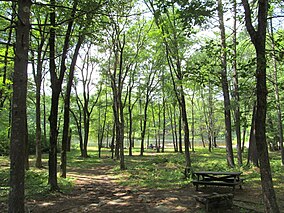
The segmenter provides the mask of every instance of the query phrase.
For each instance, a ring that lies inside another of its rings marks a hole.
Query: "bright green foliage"
[[[194,26],[200,26],[204,24],[209,17],[212,17],[213,13],[216,11],[215,4],[216,6],[216,1],[208,0],[210,1],[200,1],[192,0],[194,1],[179,0],[174,1],[180,6],[180,13],[184,23],[185,28],[189,30],[191,33],[193,25]]]

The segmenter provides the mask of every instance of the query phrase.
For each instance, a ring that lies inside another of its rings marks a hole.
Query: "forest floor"
[[[215,188],[211,187],[204,188],[197,192],[191,184],[182,188],[177,188],[174,190],[165,190],[141,188],[132,188],[128,186],[123,186],[118,183],[115,176],[112,171],[111,166],[107,165],[100,165],[90,169],[84,169],[80,168],[74,169],[69,169],[68,176],[75,179],[75,186],[71,193],[57,193],[52,196],[45,197],[27,201],[27,206],[30,212],[36,213],[47,212],[57,213],[66,212],[99,212],[110,213],[117,212],[128,213],[137,212],[142,213],[147,212],[152,213],[167,212],[204,212],[205,206],[196,201],[195,197],[217,191],[220,193],[231,193],[233,189],[224,187]],[[234,196],[233,208],[228,210],[216,211],[212,212],[265,212],[261,203],[261,189],[254,188],[250,188],[244,184],[244,189],[235,189]],[[281,205],[283,209],[284,200],[282,200]]]
[[[199,203],[196,198],[216,192],[219,193],[233,193],[233,208],[226,210],[217,210],[212,212],[244,213],[251,212],[264,212],[264,206],[262,200],[262,192],[259,172],[259,168],[253,167],[245,167],[241,168],[242,176],[245,180],[243,185],[243,189],[236,188],[234,192],[231,187],[203,187],[197,192],[194,186],[190,183],[190,179],[185,179],[183,174],[184,156],[181,154],[171,152],[157,154],[152,151],[148,151],[144,156],[125,156],[127,161],[127,170],[121,171],[119,168],[118,162],[110,158],[110,154],[107,149],[102,158],[97,158],[97,151],[90,151],[90,158],[80,158],[78,149],[69,153],[69,157],[67,173],[67,179],[61,178],[58,179],[62,192],[51,193],[47,182],[48,176],[48,156],[44,154],[43,163],[44,169],[37,169],[32,166],[36,163],[33,155],[30,159],[31,168],[26,174],[26,202],[27,212],[38,213],[70,213],[74,212],[78,213],[85,212],[120,213],[158,213],[187,212],[200,213],[205,212],[205,208],[203,204]],[[207,150],[201,149],[192,154],[193,162],[195,170],[227,171],[227,166],[225,158],[226,154],[223,149],[217,149],[209,155]],[[272,153],[271,158],[271,163],[273,170],[274,186],[277,196],[280,212],[284,212],[284,181],[283,176],[284,168],[280,166],[279,153]],[[0,157],[0,212],[7,212],[7,208],[9,169],[9,161],[7,157]]]

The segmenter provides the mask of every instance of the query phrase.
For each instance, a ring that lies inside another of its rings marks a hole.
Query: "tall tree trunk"
[[[46,107],[46,99],[45,84],[45,78],[43,78],[43,85],[42,83],[43,87],[42,89],[43,93],[43,143],[45,146],[46,148],[47,146],[47,122]]]
[[[129,121],[129,130],[128,134],[129,146],[129,156],[132,156],[132,146],[133,148],[132,143],[133,145],[132,138],[133,125],[132,116],[132,111],[131,96],[131,91],[132,87],[130,85],[129,89],[128,100],[128,105]]]
[[[82,123],[82,110],[80,102],[76,88],[77,87],[74,87],[76,95],[76,103],[78,107],[78,113],[75,113],[73,110],[69,109],[71,113],[72,114],[75,121],[78,134],[79,140],[79,144],[81,156],[83,156],[83,136],[82,129],[83,131],[82,125],[83,121]]]
[[[168,107],[168,112],[170,119],[170,123],[172,135],[172,138],[174,150],[176,152],[178,152],[178,147],[176,137],[176,122],[174,121],[175,117],[174,115],[173,117],[173,111],[171,106]]]
[[[134,82],[133,77],[131,74],[128,87],[128,106],[129,122],[129,130],[128,134],[129,146],[129,156],[132,156],[132,150],[134,142],[133,137],[133,121],[132,114],[133,108],[135,103],[132,103],[132,91]],[[137,98],[135,102],[137,102],[138,99]]]
[[[61,89],[61,84],[57,78],[56,70],[55,57],[55,31],[56,27],[55,18],[56,17],[55,10],[56,12],[55,5],[55,0],[50,0],[51,9],[50,10],[50,25],[51,23],[50,32],[50,36],[49,41],[50,51],[49,55],[50,59],[50,64],[49,64],[51,83],[52,92],[51,109],[49,118],[50,126],[50,136],[49,159],[48,163],[49,165],[49,182],[51,189],[51,191],[55,191],[59,189],[57,182],[57,139],[58,133],[57,129],[58,109],[59,96]]]
[[[120,169],[122,170],[126,169],[124,159],[124,115],[123,108],[124,108],[122,100],[122,94],[124,79],[123,74],[123,55],[125,44],[125,35],[123,35],[123,39],[121,42],[119,39],[119,34],[116,35],[116,36],[111,39],[113,39],[114,59],[113,73],[110,73],[111,81],[111,85],[113,93],[113,107],[116,135],[116,155],[117,157],[120,161]]]
[[[195,92],[194,90],[191,98],[191,141],[192,145],[191,147],[193,152],[195,152],[194,142],[195,136],[195,120],[194,105],[194,100]]]
[[[29,138],[28,129],[27,116],[26,119],[25,126],[26,130],[26,134],[24,135],[25,139],[25,170],[29,170],[30,169],[29,156]]]
[[[274,35],[273,28],[272,19],[270,19],[270,29],[272,45],[273,56],[272,57],[273,61],[274,77],[274,82],[276,106],[277,110],[278,124],[279,140],[281,153],[281,165],[284,166],[284,154],[283,137],[283,131],[282,116],[282,112],[280,100],[279,89],[278,84],[279,84],[278,80],[278,76],[277,63],[275,53],[276,55],[275,46]]]
[[[155,140],[155,146],[153,146],[152,142],[150,146],[148,143],[148,146],[153,147],[155,147],[157,151],[158,147],[157,136],[157,128],[156,124],[155,111],[154,103],[152,103],[151,111],[152,113],[152,124],[153,122],[152,127],[154,129],[154,133],[153,133]],[[148,137],[150,137],[150,133],[149,133],[150,131],[148,130]]]
[[[100,143],[102,146],[104,137],[106,125],[107,115],[107,107],[105,107],[103,119],[104,119],[103,122],[103,123],[100,135]],[[106,93],[106,104],[107,102],[107,91]]]
[[[101,130],[102,132],[101,127],[101,106],[99,106],[98,109],[98,126],[97,131],[98,131],[97,135],[98,145],[98,157],[101,158],[101,151],[103,144],[102,145],[103,140],[99,139],[101,138]]]
[[[246,128],[247,130],[247,126],[246,123],[243,127],[242,136],[242,149],[241,150],[243,154],[245,147],[246,130],[247,132]]]
[[[174,131],[175,139],[176,149],[178,153],[178,128],[176,127],[178,127],[177,123],[176,114],[176,106],[174,103],[174,111],[173,115],[174,123]],[[182,149],[181,150],[182,152]]]
[[[47,53],[48,49],[48,45],[44,46],[46,43],[48,34],[47,31],[46,27],[43,27],[43,29],[39,28],[38,31],[39,29],[40,38],[38,38],[36,42],[37,42],[36,57],[33,50],[32,52],[32,56],[37,60],[32,61],[32,67],[35,85],[36,85],[36,161],[35,165],[38,169],[42,167],[42,137],[41,110],[41,89],[43,78],[42,80],[43,68],[43,61]],[[48,16],[47,15],[44,19],[43,24],[47,25],[48,20]],[[36,65],[35,67],[35,63],[36,61]]]
[[[119,126],[120,140],[119,138],[120,142],[120,168],[121,170],[125,170],[126,168],[125,164],[124,149],[124,117],[123,108],[124,108],[122,103],[120,102],[119,108],[120,112],[120,121]],[[121,101],[121,97],[120,95],[120,99]]]
[[[144,150],[144,143],[146,132],[147,123],[147,119],[148,115],[147,116],[148,111],[148,107],[151,100],[151,94],[153,91],[155,87],[155,85],[153,85],[155,78],[156,72],[158,71],[154,70],[155,71],[150,70],[153,72],[150,72],[147,81],[145,99],[144,114],[143,114],[144,116],[141,122],[141,144],[140,155],[143,156]],[[140,109],[142,112],[142,100],[140,103]]]
[[[103,119],[103,123],[101,126],[101,111],[102,105],[98,106],[98,124],[98,143],[99,159],[101,156],[101,149],[103,145],[104,134],[108,135],[105,132],[107,116],[107,107],[108,97],[108,93],[106,89],[105,96],[105,103]],[[106,147],[108,147],[108,137],[107,140]]]
[[[31,0],[18,0],[18,18],[16,30],[16,41],[15,52],[14,67],[13,90],[12,119],[12,125],[10,147],[10,182],[9,203],[9,207],[8,209],[9,213],[25,212],[24,206],[25,192],[24,194],[25,184],[25,147],[27,130],[26,125],[27,114],[26,113],[27,84],[27,77],[28,55],[29,46],[30,18],[30,14]]]
[[[182,94],[181,99],[181,109],[183,125],[184,135],[185,154],[186,164],[186,168],[191,168],[191,161],[189,147],[190,142],[189,135],[189,127],[187,117],[186,107],[185,98],[184,94]]]
[[[163,94],[163,113],[162,111],[163,115],[163,124],[162,139],[162,152],[166,151],[165,150],[165,143],[166,127],[166,104],[165,97]]]
[[[160,135],[161,136],[160,132],[161,128],[161,105],[162,104],[158,103],[158,120],[157,124],[158,122],[156,134],[157,140],[157,147],[156,145],[157,149],[156,150],[158,154],[160,152],[161,144],[161,139]]]
[[[226,149],[227,153],[227,162],[230,167],[234,167],[234,160],[232,144],[232,134],[231,121],[230,104],[230,100],[228,83],[227,76],[227,58],[226,41],[225,28],[224,24],[223,11],[223,5],[222,0],[218,0],[218,10],[219,22],[219,26],[221,33],[221,48],[222,46],[221,54],[222,68],[221,75],[222,87],[224,99],[224,105],[225,125]]]
[[[66,169],[67,163],[67,151],[68,143],[70,128],[69,124],[70,120],[70,96],[73,82],[74,74],[76,63],[79,53],[79,51],[84,39],[84,36],[80,35],[77,42],[73,56],[68,77],[67,87],[64,100],[64,121],[63,130],[62,141],[61,160],[61,177],[66,178],[66,173],[67,173]]]
[[[116,125],[114,121],[113,124],[112,132],[111,147],[111,151],[112,155],[111,158],[114,159],[115,145],[116,131],[115,132],[116,128]]]
[[[233,3],[233,14],[234,18],[233,31],[233,79],[234,90],[233,93],[233,97],[235,101],[234,118],[235,116],[235,128],[237,143],[237,151],[238,165],[241,166],[242,164],[242,154],[241,135],[241,127],[240,122],[241,118],[240,109],[239,103],[240,105],[239,88],[238,78],[237,63],[237,5],[236,0],[234,0]]]
[[[179,138],[178,136],[179,151],[181,153],[183,153],[183,149],[182,136],[182,120],[181,109],[179,106],[179,110],[178,125],[178,132]]]
[[[146,131],[147,123],[147,119],[148,115],[147,114],[149,101],[147,97],[146,100],[146,101],[144,109],[144,115],[142,124],[141,139],[140,155],[141,156],[143,156],[144,150],[145,146],[144,148],[144,143]]]
[[[37,73],[38,74],[34,75],[36,84],[36,162],[35,166],[38,168],[41,168],[42,166],[42,152],[41,129],[41,93],[42,73],[42,68],[41,49],[43,48],[39,48],[38,54],[37,65]]]
[[[83,121],[84,119],[84,132],[83,147],[83,156],[81,157],[85,158],[89,157],[88,154],[87,148],[88,144],[89,136],[90,120],[90,116],[89,113],[85,113],[84,117]]]
[[[268,150],[266,139],[266,127],[267,97],[266,74],[266,66],[267,66],[265,53],[266,41],[267,16],[268,12],[268,0],[258,0],[258,16],[257,31],[254,27],[252,23],[251,10],[248,0],[241,0],[245,10],[245,17],[246,27],[249,33],[251,40],[255,47],[256,53],[256,81],[257,104],[256,115],[256,124],[255,128],[256,134],[256,141],[257,149],[259,156],[262,188],[266,210],[266,212],[276,213],[280,212],[279,209],[276,198],[276,195],[273,186],[271,170],[269,159]]]
[[[66,69],[66,60],[69,47],[70,40],[72,29],[73,24],[77,6],[77,0],[74,1],[70,19],[69,19],[67,28],[64,40],[64,43],[61,58],[61,63],[60,68],[59,77],[57,77],[55,61],[55,40],[56,20],[56,6],[55,8],[56,0],[50,0],[51,9],[50,16],[50,25],[51,23],[50,32],[50,37],[49,41],[50,47],[50,71],[52,94],[51,111],[49,119],[50,123],[50,141],[49,164],[49,182],[52,192],[59,189],[57,182],[57,150],[58,128],[58,110],[59,98],[62,88],[62,84]]]
[[[256,145],[255,130],[256,111],[256,104],[254,103],[252,116],[251,123],[250,135],[249,142],[248,154],[247,161],[247,166],[250,163],[254,163],[252,164],[258,167],[259,165],[258,161],[259,157],[257,151]]]
[[[214,123],[214,105],[213,101],[212,86],[210,79],[209,82],[209,91],[208,98],[209,108],[208,119],[209,121],[207,122],[208,130],[208,147],[210,153],[212,151],[214,135],[215,128]],[[205,110],[205,103],[204,105],[204,112]],[[206,114],[206,112],[203,113]]]

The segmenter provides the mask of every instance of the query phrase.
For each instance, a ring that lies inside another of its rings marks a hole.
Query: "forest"
[[[188,186],[196,170],[241,171],[247,182],[257,191],[263,212],[278,213],[284,205],[283,199],[284,187],[283,177],[284,167],[283,126],[282,109],[283,102],[284,40],[284,2],[280,0],[210,0],[206,1],[196,0],[75,0],[71,1],[59,0],[6,0],[0,2],[1,11],[0,52],[0,117],[0,207],[10,212],[41,212],[27,210],[33,200],[40,203],[32,192],[38,192],[37,196],[45,194],[45,200],[52,200],[75,189],[85,174],[91,182],[102,173],[119,176],[120,185],[112,185],[109,194],[124,185],[131,186],[169,189]],[[165,178],[163,187],[155,183],[160,174]],[[84,212],[109,212],[110,209],[92,210]],[[63,212],[50,209],[42,212]],[[123,212],[132,212],[135,207],[130,210],[122,209]],[[168,173],[162,175],[162,166]],[[179,212],[190,212],[189,208]],[[89,189],[96,191],[100,186]],[[236,195],[243,196],[239,190]],[[139,195],[140,200],[146,198]]]

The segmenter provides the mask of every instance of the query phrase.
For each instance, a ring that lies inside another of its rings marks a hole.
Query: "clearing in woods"
[[[120,212],[124,213],[141,212],[157,213],[161,212],[205,212],[204,205],[196,201],[196,197],[215,192],[222,193],[232,193],[232,188],[228,187],[200,187],[199,192],[195,191],[195,187],[191,184],[190,179],[186,180],[182,173],[182,164],[177,159],[183,159],[183,155],[176,153],[156,153],[153,151],[146,154],[148,156],[126,156],[126,161],[128,166],[127,170],[121,172],[118,168],[118,162],[109,158],[109,153],[106,154],[99,160],[95,152],[90,158],[84,159],[78,157],[78,152],[71,154],[67,176],[72,179],[74,186],[68,191],[54,193],[40,194],[33,196],[27,196],[27,207],[29,212],[39,213],[44,212],[50,212],[54,213],[58,212]],[[246,179],[242,190],[237,187],[234,193],[233,208],[221,212],[264,212],[259,178],[252,180],[252,173],[258,174],[257,168],[251,168],[243,172]],[[222,163],[218,163],[211,159],[205,159],[203,150],[193,153],[193,158],[197,159],[195,169],[207,168],[212,170],[212,164],[218,165],[222,167]],[[284,193],[283,179],[279,178],[277,184],[276,190],[278,197],[280,209],[284,209]],[[220,152],[216,151],[214,159],[220,161],[223,157],[224,151]],[[0,208],[7,209],[7,202],[1,202]],[[34,160],[33,158],[30,165],[34,165]],[[43,162],[47,165],[47,159]],[[45,173],[48,170],[44,167]],[[167,179],[173,176],[171,180]]]

